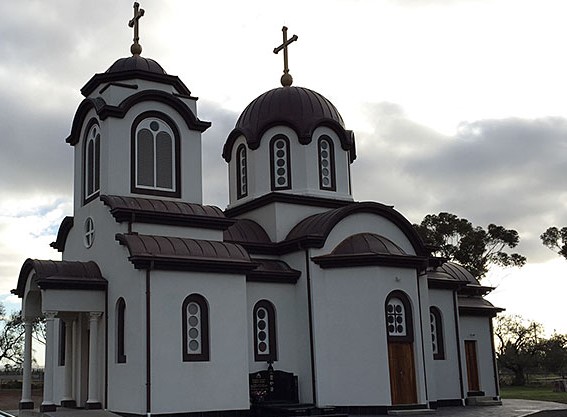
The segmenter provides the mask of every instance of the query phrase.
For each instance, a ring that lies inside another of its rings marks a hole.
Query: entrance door
[[[413,349],[413,343],[403,342],[388,342],[388,351],[390,375],[391,397],[393,405],[406,404],[413,404],[417,403],[416,382]]]
[[[476,341],[472,340],[465,340],[465,348],[466,362],[467,374],[468,388],[469,392],[476,392],[480,391],[477,356],[477,350]]]

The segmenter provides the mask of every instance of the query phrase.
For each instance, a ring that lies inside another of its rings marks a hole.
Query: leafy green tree
[[[526,384],[526,377],[529,372],[538,368],[542,360],[541,342],[545,340],[540,337],[543,332],[542,325],[533,321],[527,321],[520,316],[516,315],[496,317],[496,325],[494,331],[498,344],[496,355],[500,367],[511,371],[514,375],[512,385],[522,386]]]
[[[540,237],[544,246],[548,247],[548,248],[557,252],[561,256],[567,259],[567,226],[560,229],[556,227],[549,227]]]
[[[519,242],[519,236],[517,231],[493,224],[489,224],[487,230],[479,226],[475,226],[468,220],[446,212],[426,215],[420,225],[413,225],[426,244],[433,248],[433,254],[459,263],[466,268],[479,279],[485,276],[490,265],[497,265],[505,267],[513,266],[522,267],[526,262],[526,258],[518,253],[506,253],[506,249],[516,247]]]
[[[567,335],[563,335],[555,333],[548,339],[541,342],[540,347],[542,354],[541,365],[544,370],[549,373],[560,375],[563,380],[567,374]]]

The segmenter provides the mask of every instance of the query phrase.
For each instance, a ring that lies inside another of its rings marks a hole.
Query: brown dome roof
[[[352,131],[345,130],[343,119],[334,105],[319,93],[303,87],[280,87],[265,92],[250,103],[241,114],[223,149],[223,156],[226,161],[230,161],[230,154],[235,140],[241,135],[245,135],[249,149],[257,149],[260,144],[260,139],[266,130],[277,125],[284,125],[290,127],[297,133],[301,144],[310,144],[313,131],[319,126],[327,126],[336,132],[344,150],[352,150],[350,159],[354,160],[354,136]]]
[[[144,71],[153,73],[158,74],[166,74],[165,70],[161,66],[161,65],[154,60],[136,55],[132,55],[134,56],[119,59],[112,64],[105,73],[113,73],[125,71]]]

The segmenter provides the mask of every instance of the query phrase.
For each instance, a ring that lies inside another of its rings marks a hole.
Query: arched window
[[[409,342],[413,341],[413,325],[411,305],[406,294],[400,291],[394,291],[387,297],[385,309],[386,324],[388,340],[393,341],[404,341]]]
[[[208,304],[205,298],[198,294],[190,294],[184,301],[182,307],[182,352],[183,361],[208,361],[210,356],[209,351],[209,319]]]
[[[254,340],[254,355],[255,361],[277,361],[276,318],[275,309],[272,303],[266,300],[261,300],[256,303],[253,310],[253,320],[254,326],[253,330]]]
[[[271,176],[271,190],[282,190],[291,188],[291,171],[289,139],[283,135],[275,135],[270,142],[270,154]]]
[[[117,300],[116,307],[116,363],[126,363],[125,344],[125,320],[126,306],[125,301],[122,297]]]
[[[237,154],[236,166],[237,164],[237,171],[236,175],[237,179],[237,199],[239,199],[247,196],[248,190],[248,173],[247,168],[248,168],[246,147],[242,143],[237,149],[236,156]]]
[[[92,200],[98,195],[100,188],[100,143],[101,137],[100,132],[100,128],[96,119],[92,119],[89,123],[85,140],[84,163],[84,201],[86,203]]]
[[[322,135],[318,141],[319,178],[320,189],[334,191],[336,190],[335,169],[334,147],[332,139],[326,135]]]
[[[430,309],[430,318],[431,334],[432,344],[433,356],[435,360],[441,360],[445,359],[444,343],[443,330],[443,325],[442,318],[440,310],[436,307],[432,306]]]
[[[133,124],[132,175],[132,191],[137,193],[179,197],[180,174],[179,169],[179,136],[173,122],[166,116],[159,113],[150,112],[140,115]]]

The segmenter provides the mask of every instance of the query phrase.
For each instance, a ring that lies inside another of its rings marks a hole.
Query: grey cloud
[[[358,198],[375,199],[387,203],[392,203],[413,222],[419,222],[425,214],[448,211],[467,218],[476,224],[484,226],[492,222],[516,229],[523,236],[520,248],[532,261],[543,260],[555,256],[540,244],[539,235],[551,224],[567,225],[567,213],[558,196],[566,191],[561,178],[567,170],[565,156],[567,149],[567,121],[561,118],[484,120],[462,123],[457,134],[451,138],[406,119],[401,109],[394,111],[391,103],[381,103],[367,106],[368,116],[376,130],[371,135],[359,135],[359,157],[353,168],[353,181]],[[360,178],[372,179],[360,182]]]

